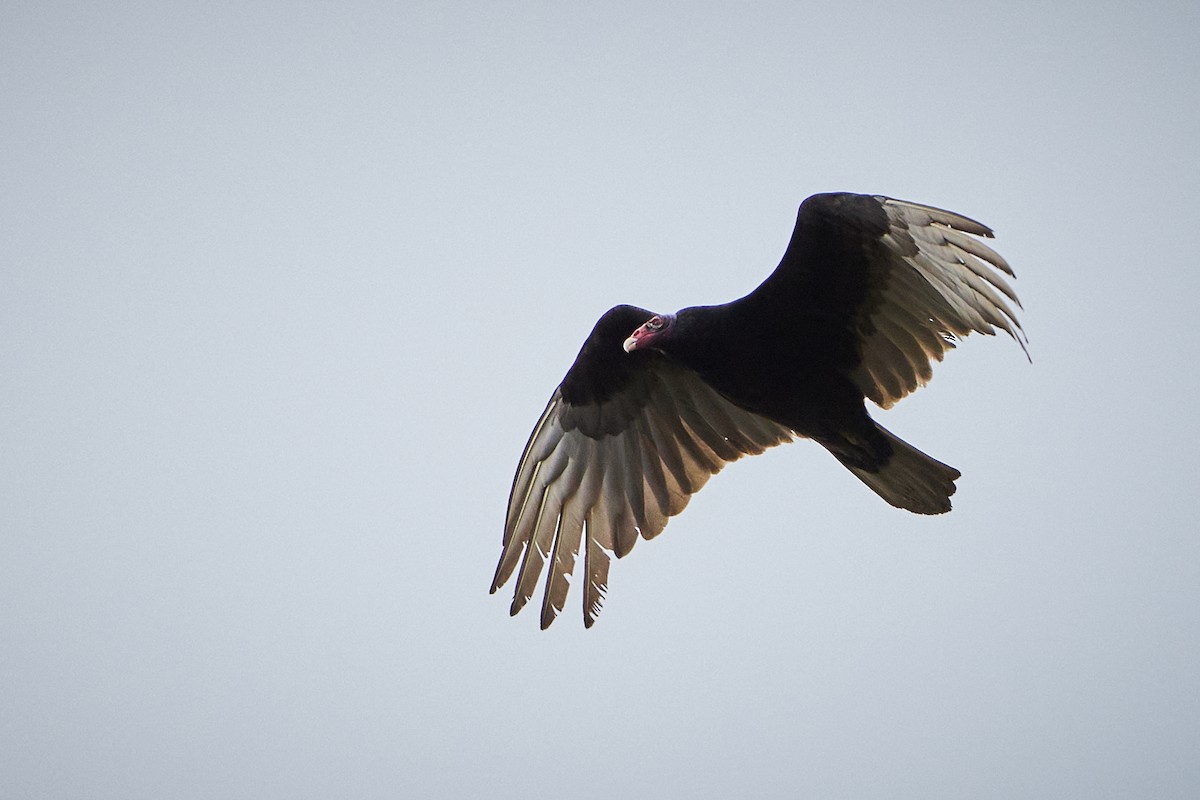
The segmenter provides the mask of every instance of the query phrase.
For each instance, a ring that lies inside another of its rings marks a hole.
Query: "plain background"
[[[0,37],[0,794],[7,798],[762,797],[1196,797],[1200,789],[1200,539],[1198,535],[1197,218],[1200,213],[1200,5],[1001,3],[20,3],[5,5]],[[799,443],[729,467],[657,538],[614,566],[606,611],[585,633],[576,591],[551,631],[538,632],[536,612],[507,618],[508,596],[488,596],[511,474],[531,426],[598,315],[620,301],[663,311],[740,297],[776,265],[803,197],[830,189],[880,193],[946,207],[987,222],[1017,273],[1034,363],[1010,340],[970,337],[937,368],[934,383],[879,418],[898,434],[963,471],[953,513],[931,520],[888,508],[815,445]]]

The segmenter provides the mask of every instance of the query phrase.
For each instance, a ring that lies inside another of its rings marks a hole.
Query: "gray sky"
[[[1196,218],[1200,215],[1200,6],[1096,4],[1085,15],[1040,4],[675,4],[219,3],[193,7],[38,2],[9,5],[0,28],[0,791],[5,798],[650,797],[1194,797],[1200,787],[1200,542],[1197,532]],[[512,471],[531,427],[597,316],[620,301],[664,311],[740,297],[776,265],[802,198],[829,189],[880,193],[951,208],[995,227],[997,247],[1016,268],[1034,364],[1011,341],[972,336],[937,369],[933,384],[878,418],[899,435],[963,471],[952,515],[925,519],[887,507],[817,446],[802,442],[729,467],[662,534],[613,566],[608,603],[595,629],[583,631],[577,590],[550,632],[488,593]]]

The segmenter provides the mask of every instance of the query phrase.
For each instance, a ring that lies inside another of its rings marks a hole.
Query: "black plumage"
[[[723,305],[695,307],[662,316],[634,306],[617,306],[601,316],[532,432],[514,479],[493,593],[517,572],[512,614],[520,610],[532,595],[543,566],[549,558],[541,620],[546,628],[563,606],[576,555],[584,545],[584,624],[593,624],[607,586],[609,554],[624,556],[639,538],[655,537],[710,477],[729,462],[801,436],[818,442],[887,503],[922,515],[948,512],[959,472],[903,442],[870,419],[864,398],[886,408],[931,379],[931,364],[968,333],[1004,330],[1025,348],[1023,331],[1012,309],[1019,301],[1000,273],[1013,274],[1006,261],[977,238],[993,235],[986,226],[951,212],[882,197],[840,193],[816,195],[801,204],[792,238],[778,267],[751,294]]]

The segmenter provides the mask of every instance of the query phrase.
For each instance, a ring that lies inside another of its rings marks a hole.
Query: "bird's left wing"
[[[865,396],[886,409],[932,379],[932,362],[941,360],[957,339],[974,332],[990,334],[1003,329],[1027,352],[1024,333],[1014,308],[1021,307],[1005,276],[1012,277],[1012,269],[1000,255],[980,240],[993,236],[989,227],[954,212],[880,196],[835,193],[814,195],[801,204],[792,238],[778,268],[746,299],[780,317],[826,320],[831,325],[823,332],[833,349],[838,331],[850,335],[855,356],[843,365]]]
[[[1011,336],[1029,357],[1024,331],[1013,307],[1020,308],[1019,299],[1003,275],[1014,276],[1006,260],[979,239],[992,237],[992,231],[985,225],[953,212],[890,198],[877,197],[889,224],[881,239],[884,251],[874,256],[872,268],[878,274],[879,293],[859,322],[863,360],[853,376],[866,396],[886,409],[931,378],[931,363],[953,347],[955,339],[976,332],[992,335],[999,329]]]
[[[516,614],[532,596],[544,564],[549,561],[541,612],[541,628],[546,628],[563,608],[581,541],[584,545],[585,575],[583,606],[585,625],[590,628],[600,610],[607,585],[610,552],[621,558],[632,549],[639,535],[648,540],[662,531],[670,517],[681,512],[694,493],[727,463],[792,439],[790,430],[728,402],[697,375],[652,351],[623,352],[623,340],[653,314],[630,306],[618,306],[600,318],[564,380],[554,392],[529,439],[513,480],[504,532],[503,549],[491,589],[494,593],[515,573],[517,577],[511,613]]]

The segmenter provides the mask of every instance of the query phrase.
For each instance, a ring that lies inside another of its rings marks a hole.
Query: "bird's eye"
[[[647,329],[653,331],[659,331],[663,326],[663,322],[661,318],[656,316],[649,320],[646,324]]]

